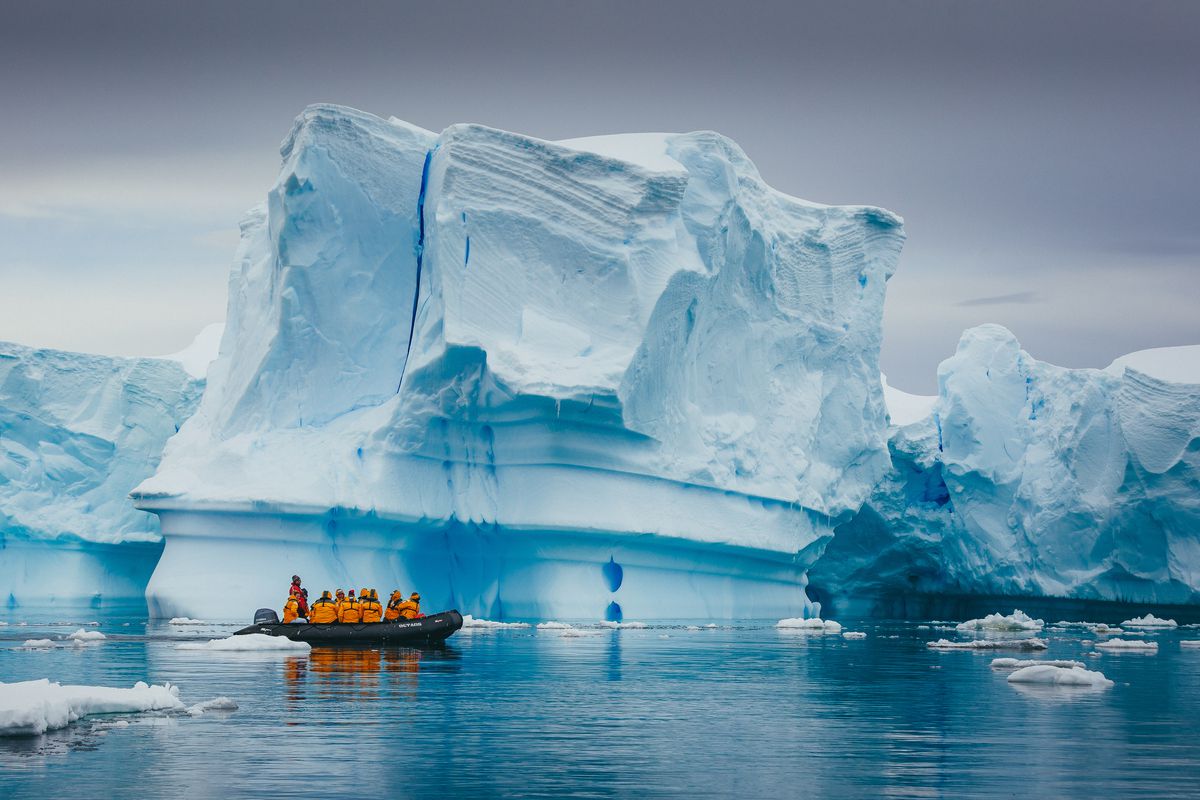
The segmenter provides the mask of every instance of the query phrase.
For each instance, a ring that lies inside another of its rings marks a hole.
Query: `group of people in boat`
[[[326,589],[316,601],[309,605],[307,590],[302,587],[300,576],[294,575],[287,600],[284,605],[282,621],[288,624],[302,618],[313,624],[348,623],[354,624],[365,623],[392,622],[422,618],[420,610],[420,595],[413,591],[406,600],[398,589],[393,591],[385,608],[381,602],[375,589],[362,588],[357,597],[353,588],[347,593],[338,588],[333,595]]]

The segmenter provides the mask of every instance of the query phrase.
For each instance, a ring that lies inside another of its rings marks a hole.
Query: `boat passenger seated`
[[[301,616],[299,604],[300,597],[296,592],[290,593],[283,609],[283,623],[291,623]]]
[[[338,621],[338,607],[328,590],[322,592],[321,597],[312,604],[310,614],[308,619],[310,623],[319,624],[324,624],[333,623]]]
[[[397,589],[392,592],[384,616],[386,621],[393,622],[401,618],[400,605],[404,602],[402,593]]]
[[[399,605],[399,615],[405,619],[415,619],[421,616],[419,608],[420,594],[414,591],[408,599]]]
[[[355,597],[354,591],[352,588],[340,607],[339,614],[339,622],[356,624],[362,622],[362,611],[360,602]]]
[[[381,621],[383,614],[383,608],[378,599],[377,593],[373,590],[366,590],[366,597],[360,600],[362,616],[362,622],[367,623],[377,623]]]

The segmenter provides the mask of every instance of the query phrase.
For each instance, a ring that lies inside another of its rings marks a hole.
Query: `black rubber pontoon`
[[[284,637],[294,641],[301,641],[316,645],[398,644],[403,645],[432,644],[442,642],[462,627],[463,618],[456,609],[412,620],[400,620],[395,622],[310,624],[304,623],[257,623],[238,631],[233,635],[262,634]]]

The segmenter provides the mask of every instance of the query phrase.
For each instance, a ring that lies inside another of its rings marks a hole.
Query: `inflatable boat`
[[[396,645],[422,645],[440,643],[460,629],[464,619],[456,609],[416,619],[374,623],[332,623],[328,624],[280,623],[274,609],[260,609],[255,616],[255,623],[238,631],[233,635],[261,634],[284,637],[294,641],[301,641],[316,645],[361,645],[365,644]]]

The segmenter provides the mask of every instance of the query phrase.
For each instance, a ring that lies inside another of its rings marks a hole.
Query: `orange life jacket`
[[[381,621],[383,612],[383,608],[380,602],[375,597],[370,597],[361,602],[362,623],[376,623]]]
[[[419,603],[411,600],[406,600],[398,605],[399,615],[406,619],[416,619],[419,615]]]
[[[396,590],[392,595],[387,606],[384,617],[388,621],[397,621],[400,617],[400,613],[399,606],[403,599],[400,593]]]
[[[310,623],[323,624],[333,623],[338,621],[338,605],[331,599],[320,598],[312,604],[309,619]]]
[[[339,622],[346,623],[358,623],[362,621],[362,615],[361,604],[357,598],[348,597],[341,605],[339,612]]]
[[[298,601],[295,595],[291,595],[285,603],[283,610],[283,623],[289,623],[299,617],[299,606]]]

